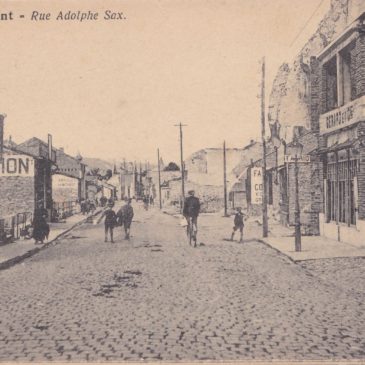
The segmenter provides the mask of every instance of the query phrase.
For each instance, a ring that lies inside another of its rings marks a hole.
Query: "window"
[[[354,179],[357,175],[359,166],[357,154],[356,156],[352,150],[340,150],[340,151],[327,154],[327,187],[326,206],[327,220],[328,222],[332,221],[356,225],[356,221],[355,206],[356,208],[354,185]]]
[[[353,62],[352,56],[354,47],[354,42],[352,42],[333,57],[329,61],[323,65],[325,73],[326,102],[325,111],[326,112],[341,106],[356,98],[356,90],[355,86]]]
[[[355,95],[353,88],[355,84],[353,79],[352,64],[351,54],[354,47],[354,43],[352,43],[342,50],[338,55],[340,64],[342,69],[342,73],[340,76],[341,81],[339,85],[341,89],[339,95],[340,93],[339,104],[340,106],[345,104],[349,102],[354,99]]]
[[[332,110],[338,106],[338,101],[337,78],[337,62],[336,57],[334,57],[325,65],[326,75],[326,105],[326,111]]]

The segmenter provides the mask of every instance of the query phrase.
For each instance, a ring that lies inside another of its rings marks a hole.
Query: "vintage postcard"
[[[135,362],[176,363],[215,362],[234,363],[365,362],[365,0],[30,0],[0,0],[0,32],[2,36],[0,105],[0,363],[127,363]]]

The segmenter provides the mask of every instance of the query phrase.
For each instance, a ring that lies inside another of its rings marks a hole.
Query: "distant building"
[[[82,163],[82,159],[81,155],[73,157],[65,153],[63,148],[61,148],[56,150],[57,160],[57,169],[52,178],[53,196],[53,200],[55,203],[66,202],[75,202],[86,198],[86,184],[85,175],[86,165]]]
[[[36,202],[42,204],[44,208],[48,210],[49,216],[51,218],[52,206],[52,173],[56,168],[56,163],[57,159],[56,154],[56,150],[41,140],[35,137],[34,137],[16,146],[16,153],[20,153],[22,152],[33,157],[34,157],[34,175],[32,181],[34,181],[34,190],[29,192]],[[16,189],[14,189],[14,194],[17,194]]]

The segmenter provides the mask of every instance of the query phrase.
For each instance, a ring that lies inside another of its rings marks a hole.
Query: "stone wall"
[[[10,176],[0,176],[0,219],[5,217],[14,215],[18,213],[27,212],[34,212],[35,205],[34,188],[34,177]]]
[[[191,182],[186,182],[185,187],[185,191],[194,190],[196,195],[200,200],[202,205],[200,210],[203,212],[218,212],[224,208],[224,198],[223,187],[208,185],[203,185],[195,184]],[[175,181],[170,181],[169,184],[170,191],[170,195],[169,204],[176,204],[180,201],[181,193],[181,183],[180,179]]]

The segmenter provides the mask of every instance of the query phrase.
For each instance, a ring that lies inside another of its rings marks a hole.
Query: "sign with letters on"
[[[365,116],[365,95],[344,105],[328,112],[320,116],[320,134],[323,134],[332,132],[351,125],[363,120]]]
[[[298,163],[309,163],[310,161],[310,156],[308,155],[303,155],[298,158]],[[285,155],[284,158],[284,162],[289,163],[295,162],[295,157],[291,155]]]
[[[12,176],[33,177],[34,175],[34,160],[32,157],[25,155],[3,155],[3,157],[0,161],[0,176]]]
[[[262,204],[263,188],[263,169],[260,167],[253,167],[251,170],[251,203],[254,204]]]

